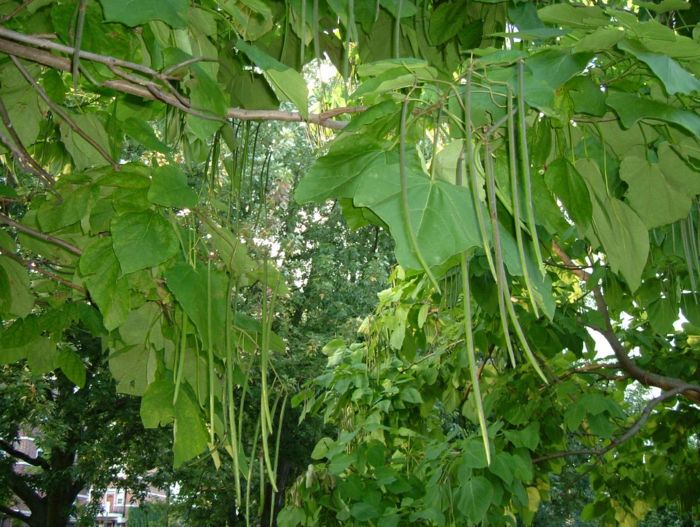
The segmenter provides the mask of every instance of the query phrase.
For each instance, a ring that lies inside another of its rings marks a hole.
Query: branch
[[[693,388],[692,385],[684,385],[666,392],[649,402],[642,413],[641,417],[622,435],[603,449],[592,449],[561,452],[538,458],[531,461],[534,464],[563,457],[578,455],[595,455],[601,457],[608,452],[625,442],[638,433],[641,428],[649,418],[654,407],[660,403],[675,396],[680,394],[685,391]]]
[[[77,247],[63,240],[37,231],[31,228],[25,226],[13,220],[1,213],[0,214],[0,222],[4,223],[21,231],[48,242],[62,247],[71,252],[79,256],[83,254],[83,251]]]
[[[3,122],[14,142],[18,151],[19,150],[20,164],[22,159],[32,165],[38,174],[34,174],[44,180],[49,186],[54,184],[55,180],[52,175],[45,171],[33,158],[26,150],[10,119],[10,118],[2,99],[0,99],[0,116]],[[15,151],[4,137],[2,140],[15,152]],[[34,173],[34,171],[28,169],[24,169],[28,172]]]
[[[34,466],[42,468],[46,470],[50,470],[50,465],[45,459],[40,457],[34,458],[27,454],[15,449],[11,444],[1,439],[0,440],[0,448],[10,455],[27,463]]]
[[[252,120],[294,122],[306,122],[335,130],[342,130],[350,121],[337,121],[330,119],[337,115],[364,112],[368,107],[343,107],[316,114],[311,113],[306,120],[300,113],[275,110],[248,110],[237,108],[228,108],[225,118],[247,121]],[[70,60],[45,51],[0,38],[0,51],[13,55],[50,67],[69,72],[73,69]],[[178,108],[178,98],[170,93],[160,91],[157,97],[145,86],[122,79],[115,79],[102,82],[101,86],[147,99],[159,101]],[[75,48],[55,43],[48,40],[26,35],[0,27],[0,37],[74,55]],[[161,79],[164,75],[144,66],[80,50],[78,56],[84,60],[90,60],[112,66],[119,66],[143,73]],[[188,103],[187,99],[182,99]]]
[[[22,4],[6,15],[0,19],[0,24],[6,22],[12,18],[18,13],[22,10],[34,0],[25,0]]]
[[[3,505],[0,505],[0,512],[8,516],[23,522],[27,524],[29,523],[30,516],[25,515],[19,512],[9,508]]]
[[[627,352],[615,333],[603,295],[599,286],[595,285],[592,289],[598,310],[605,320],[605,328],[591,327],[604,336],[611,346],[621,368],[633,378],[646,386],[654,386],[664,390],[675,390],[683,386],[683,395],[694,402],[700,404],[700,386],[686,383],[679,379],[648,372],[642,369],[628,356]],[[553,251],[571,271],[574,275],[587,282],[591,275],[576,264],[553,239],[552,244]]]
[[[0,247],[0,255],[8,256],[29,269],[37,272],[66,285],[86,295],[88,294],[88,291],[82,287],[75,284],[55,274],[41,268],[36,265],[41,263],[33,260],[26,260]]]
[[[77,133],[99,152],[112,166],[115,171],[119,171],[121,166],[91,137],[85,132],[57,105],[52,101],[32,76],[13,54],[8,56],[26,79],[34,88],[54,112],[55,112],[70,125],[73,130]]]

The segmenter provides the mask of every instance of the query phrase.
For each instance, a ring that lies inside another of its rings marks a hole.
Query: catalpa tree
[[[378,0],[234,0],[66,1],[3,1],[0,31],[0,133],[4,154],[0,243],[1,359],[58,368],[80,388],[85,378],[84,365],[70,348],[58,346],[65,324],[51,324],[58,317],[75,325],[88,305],[102,316],[104,355],[121,392],[140,396],[145,427],[173,425],[176,467],[201,455],[233,459],[237,502],[250,504],[250,480],[267,479],[275,493],[280,422],[288,400],[335,423],[338,434],[317,444],[313,463],[292,489],[278,522],[285,525],[515,525],[517,515],[528,523],[565,467],[573,462],[597,495],[583,515],[604,525],[635,525],[650,509],[677,500],[684,511],[697,507],[700,306],[698,302],[700,157],[698,5],[672,0],[631,5],[510,2]],[[267,190],[244,164],[256,140],[240,122],[274,120],[305,123],[311,135],[328,129],[337,135],[294,191],[298,203],[337,201],[351,227],[373,224],[391,232],[399,265],[355,343],[333,341],[326,346],[330,369],[296,395],[274,373],[275,354],[294,353],[271,329],[287,289],[259,219],[249,214],[248,199]],[[302,66],[319,67],[329,59],[342,77],[341,90],[310,98]],[[625,389],[638,384],[659,389],[640,410],[624,402]],[[262,400],[256,421],[243,420],[246,392],[253,383]],[[613,353],[602,357],[592,333],[607,342]],[[238,309],[251,296],[260,299],[256,309]]]

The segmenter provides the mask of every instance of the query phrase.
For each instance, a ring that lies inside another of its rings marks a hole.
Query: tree
[[[76,497],[90,487],[97,496],[110,485],[117,483],[136,492],[145,490],[148,478],[143,476],[155,466],[156,459],[153,454],[166,444],[158,431],[145,431],[138,418],[139,404],[135,398],[117,394],[115,381],[102,363],[103,354],[100,339],[93,338],[83,326],[68,332],[63,354],[73,354],[85,367],[80,388],[60,370],[46,375],[41,371],[51,367],[50,363],[41,363],[41,357],[35,356],[28,366],[25,362],[3,366],[0,375],[0,406],[3,410],[0,420],[0,485],[3,489],[0,512],[30,526],[66,525],[71,515],[76,516]],[[36,448],[36,455],[21,448],[20,438],[30,436]],[[54,324],[60,324],[59,313],[67,317],[64,323],[70,320],[68,307],[55,313]],[[99,511],[93,508],[100,503],[93,500],[84,512],[90,517]],[[28,515],[16,509],[20,502],[30,511]],[[36,317],[31,316],[24,319],[24,324],[36,323]],[[76,367],[71,371],[81,371]]]
[[[6,164],[2,222],[10,229],[1,239],[5,360],[32,355],[22,342],[10,340],[33,309],[50,318],[61,298],[94,303],[104,317],[109,365],[121,392],[142,396],[141,417],[148,428],[174,423],[174,462],[177,467],[206,452],[218,466],[222,452],[231,458],[237,504],[256,473],[277,492],[276,445],[282,412],[291,396],[304,413],[319,411],[338,428],[337,438],[324,437],[313,452],[318,461],[294,487],[281,519],[288,524],[376,522],[384,527],[415,522],[513,524],[515,516],[530,522],[557,474],[574,461],[589,474],[595,501],[584,508],[583,518],[633,526],[648,510],[678,499],[682,510],[696,509],[698,401],[698,193],[697,42],[687,34],[698,21],[697,4],[583,5],[512,2],[231,2],[227,0],[45,3],[38,2],[5,4],[0,50],[8,55],[0,71],[4,143],[14,164]],[[249,120],[304,121],[310,137],[328,128],[339,134],[298,184],[294,198],[301,204],[336,200],[352,225],[372,224],[392,234],[398,265],[374,315],[365,319],[358,342],[331,341],[325,348],[331,368],[300,393],[275,370],[276,359],[289,351],[273,330],[289,291],[271,248],[279,241],[268,227],[265,165],[256,164],[256,137]],[[311,112],[302,66],[328,56],[343,77],[334,90],[320,90]],[[640,411],[624,402],[624,389],[635,382],[663,390]],[[599,358],[589,328],[606,339],[616,359]],[[251,392],[259,393],[258,413],[245,413]],[[679,331],[673,325],[681,311],[689,322]],[[278,110],[280,100],[297,111]]]

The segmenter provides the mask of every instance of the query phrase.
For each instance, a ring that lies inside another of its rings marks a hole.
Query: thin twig
[[[83,250],[63,240],[40,232],[19,223],[0,213],[0,222],[15,228],[20,231],[24,232],[47,242],[60,246],[73,253],[79,256],[83,254]]]
[[[40,173],[39,177],[45,180],[51,185],[55,183],[54,177],[43,169],[26,150],[10,119],[9,114],[1,98],[0,99],[0,117],[13,140],[22,157],[36,169]]]
[[[86,295],[88,294],[88,291],[82,287],[75,284],[61,277],[38,266],[39,262],[31,260],[26,260],[0,247],[0,255],[4,255],[11,258],[26,267],[31,271],[35,271],[72,288]]]
[[[174,65],[163,71],[162,75],[169,76],[173,72],[181,68],[194,63],[202,61],[213,61],[217,62],[220,60],[217,58],[207,57],[199,56],[201,57],[196,57],[185,61],[181,63]]]
[[[660,403],[675,396],[680,394],[686,390],[693,389],[693,385],[684,385],[666,392],[649,402],[642,413],[641,417],[622,435],[607,446],[601,449],[592,449],[560,452],[531,460],[533,464],[563,457],[578,455],[593,455],[601,457],[605,454],[628,440],[636,434],[646,422],[649,418],[654,407]]]
[[[31,3],[34,1],[32,0],[26,0],[23,3],[8,14],[1,18],[0,19],[0,24],[6,22],[12,18],[18,13]]]
[[[55,112],[70,125],[73,130],[77,133],[99,152],[112,166],[115,171],[120,171],[120,166],[98,143],[85,132],[59,107],[52,101],[32,76],[14,55],[9,55],[11,60],[44,100],[51,108]]]
[[[37,171],[30,165],[24,152],[23,152],[6,136],[0,131],[0,142],[5,143],[12,152],[24,171],[33,175],[41,179],[44,183],[56,196],[62,203],[62,198],[58,192],[54,188],[52,184],[47,180],[44,177],[41,173]]]

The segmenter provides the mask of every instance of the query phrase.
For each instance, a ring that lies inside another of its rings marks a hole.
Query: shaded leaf
[[[112,223],[113,248],[121,267],[123,275],[142,269],[158,265],[172,258],[179,248],[178,240],[171,224],[157,212],[149,210],[141,212],[126,212],[113,218]]]

